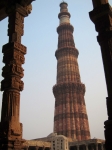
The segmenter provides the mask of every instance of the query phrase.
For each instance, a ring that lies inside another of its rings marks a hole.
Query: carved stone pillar
[[[98,150],[98,144],[96,144],[96,150]]]
[[[90,148],[90,150],[93,150],[93,145],[91,143]]]
[[[109,2],[107,1],[109,0],[92,0],[93,2],[93,6],[96,7]]]
[[[102,57],[103,61],[104,68],[106,81],[107,86],[107,90],[108,96],[106,100],[107,105],[108,119],[104,124],[105,124],[105,146],[106,150],[112,150],[112,28],[112,9],[110,5],[108,4],[108,0],[93,0],[93,4],[94,8],[93,11],[90,12],[90,17],[93,22],[94,22],[96,30],[98,33],[97,39],[99,44],[101,48]]]
[[[27,16],[29,12],[28,7],[24,7],[17,3],[16,3],[12,5],[8,5],[8,6],[6,10],[9,17],[8,31],[9,41],[8,43],[3,46],[2,51],[4,56],[3,57],[3,61],[5,65],[2,70],[3,70],[2,75],[4,78],[2,82],[1,83],[1,90],[3,91],[2,108],[1,116],[0,131],[0,149],[5,150],[13,150],[11,149],[17,150],[21,150],[23,140],[22,139],[22,123],[19,122],[19,118],[20,114],[19,115],[20,107],[20,93],[23,89],[24,84],[22,80],[20,79],[24,76],[23,72],[22,63],[23,65],[25,60],[24,56],[26,53],[26,48],[25,46],[21,44],[21,37],[24,33],[23,29],[24,25],[24,17],[26,17]]]
[[[92,150],[92,145],[90,144],[89,143],[88,150]]]
[[[45,150],[45,147],[43,146],[42,150]]]
[[[37,145],[35,149],[38,150],[39,148]]]
[[[88,150],[88,145],[84,145],[86,146],[86,150]]]
[[[79,145],[77,145],[77,150],[79,150]]]
[[[101,150],[104,150],[103,145],[102,143],[101,146]]]

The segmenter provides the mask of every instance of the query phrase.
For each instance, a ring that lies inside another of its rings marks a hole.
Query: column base
[[[10,122],[11,123],[7,122],[5,122],[1,123],[0,121],[0,150],[22,150],[22,145],[25,140],[22,139],[22,125],[21,123],[17,123],[16,125],[14,123]],[[15,129],[14,126],[14,124],[15,125]]]
[[[1,139],[0,142],[0,149],[3,150],[22,150],[22,145],[23,141],[21,140],[17,140],[9,139],[11,140],[7,139],[3,138],[5,139]]]

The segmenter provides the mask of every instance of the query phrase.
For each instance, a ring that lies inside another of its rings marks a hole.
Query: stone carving
[[[58,95],[56,94],[60,92],[60,91],[64,93],[74,92],[78,93],[82,93],[84,96],[85,90],[85,85],[83,84],[76,83],[78,84],[74,83],[69,83],[71,82],[67,83],[64,83],[58,84],[53,87],[53,92],[55,96],[55,94]]]
[[[21,150],[22,148],[22,141],[23,143],[22,134],[22,125],[19,121],[20,101],[20,93],[23,89],[24,84],[22,80],[20,79],[24,76],[23,72],[24,70],[22,67],[22,63],[23,65],[25,60],[24,56],[26,53],[26,48],[25,46],[21,44],[21,36],[23,36],[24,32],[23,27],[24,29],[24,17],[28,16],[29,12],[30,14],[32,9],[30,2],[31,4],[32,0],[23,0],[19,1],[12,0],[10,1],[5,1],[4,6],[9,19],[7,20],[9,21],[8,28],[9,43],[5,44],[2,49],[3,55],[3,61],[5,65],[2,70],[2,75],[4,78],[1,83],[1,90],[3,91],[2,108],[1,118],[0,129],[0,149],[10,150],[8,149]],[[1,3],[0,1],[0,5],[1,7]]]
[[[66,46],[62,48],[59,48],[55,53],[55,55],[57,59],[61,56],[64,55],[62,56],[66,55],[64,56],[71,55],[73,56],[74,54],[77,58],[79,53],[78,50],[74,47],[69,47],[71,46],[67,47]]]
[[[108,0],[93,0],[93,4],[94,8],[89,14],[91,19],[95,25],[96,31],[98,32],[97,41],[98,41],[101,48],[102,57],[103,61],[105,76],[106,80],[107,90],[108,96],[106,100],[107,102],[107,104],[108,120],[104,122],[105,127],[105,137],[106,141],[105,142],[105,146],[106,150],[111,150],[112,146],[112,141],[111,137],[112,133],[112,51],[112,43],[111,45],[112,37],[112,30],[111,32],[112,24],[112,9],[110,5],[108,4]]]
[[[32,10],[32,5],[31,4],[27,6],[26,9],[27,9],[27,13],[30,14]]]

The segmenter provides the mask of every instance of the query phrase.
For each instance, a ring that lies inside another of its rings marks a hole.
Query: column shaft
[[[107,89],[108,96],[106,101],[107,105],[108,120],[104,122],[105,126],[105,144],[106,150],[111,150],[112,148],[112,56],[111,52],[112,50],[112,29],[111,31],[112,25],[112,11],[111,7],[108,3],[108,0],[93,0],[93,4],[94,8],[93,11],[90,12],[90,17],[93,22],[94,22],[96,30],[98,33],[97,40],[101,48],[101,51],[104,68],[105,76],[106,81]]]
[[[86,145],[86,150],[88,150],[88,145]]]
[[[9,42],[3,46],[2,51],[4,56],[3,57],[3,62],[5,65],[2,70],[3,70],[2,75],[4,78],[1,83],[1,91],[3,91],[2,106],[1,118],[0,129],[0,149],[10,150],[14,149],[15,150],[21,150],[22,142],[23,142],[22,135],[22,123],[18,122],[20,121],[19,116],[20,118],[20,93],[23,89],[24,84],[22,80],[20,79],[24,76],[23,72],[22,63],[23,65],[25,60],[24,56],[26,53],[26,48],[25,46],[21,44],[21,37],[24,33],[23,29],[24,25],[24,17],[28,16],[27,8],[20,5],[15,2],[14,6],[10,5],[10,7],[11,8],[7,7],[7,12],[10,10],[9,19],[8,30]]]

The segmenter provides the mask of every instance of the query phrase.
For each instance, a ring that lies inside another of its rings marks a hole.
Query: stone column
[[[105,145],[103,143],[103,150],[105,150]]]
[[[90,150],[93,150],[93,145],[91,143],[90,148]]]
[[[103,145],[102,143],[101,146],[101,150],[104,150]]]
[[[98,150],[98,144],[96,144],[96,150]]]
[[[108,96],[106,100],[107,106],[108,120],[104,122],[105,126],[105,146],[106,150],[112,150],[112,29],[111,31],[112,25],[112,9],[110,5],[108,4],[108,0],[93,0],[93,4],[94,8],[93,11],[90,12],[90,17],[93,22],[94,22],[96,30],[98,33],[97,40],[101,48],[102,57],[103,61],[105,76],[106,81],[107,89]]]
[[[43,145],[43,150],[45,150],[45,147]]]
[[[86,150],[88,150],[88,145],[84,145],[86,146]]]
[[[96,7],[109,2],[107,1],[109,0],[92,0],[94,8],[95,7]]]
[[[77,150],[79,150],[79,145],[77,145]]]
[[[38,150],[39,148],[37,145],[35,149]]]
[[[1,83],[1,91],[3,91],[2,108],[1,116],[0,131],[0,149],[7,150],[13,150],[11,149],[17,150],[21,150],[22,142],[23,142],[22,137],[22,123],[19,122],[20,112],[20,93],[23,89],[24,83],[20,80],[22,79],[24,75],[22,65],[22,63],[23,65],[25,60],[24,56],[26,53],[26,48],[25,46],[21,44],[21,37],[24,33],[23,29],[24,25],[24,17],[28,16],[29,11],[27,6],[24,7],[21,5],[15,2],[16,3],[11,3],[11,1],[10,1],[6,10],[8,14],[9,18],[8,30],[9,42],[3,46],[2,51],[3,55],[3,62],[5,65],[2,70],[3,70],[2,75],[4,78]]]

